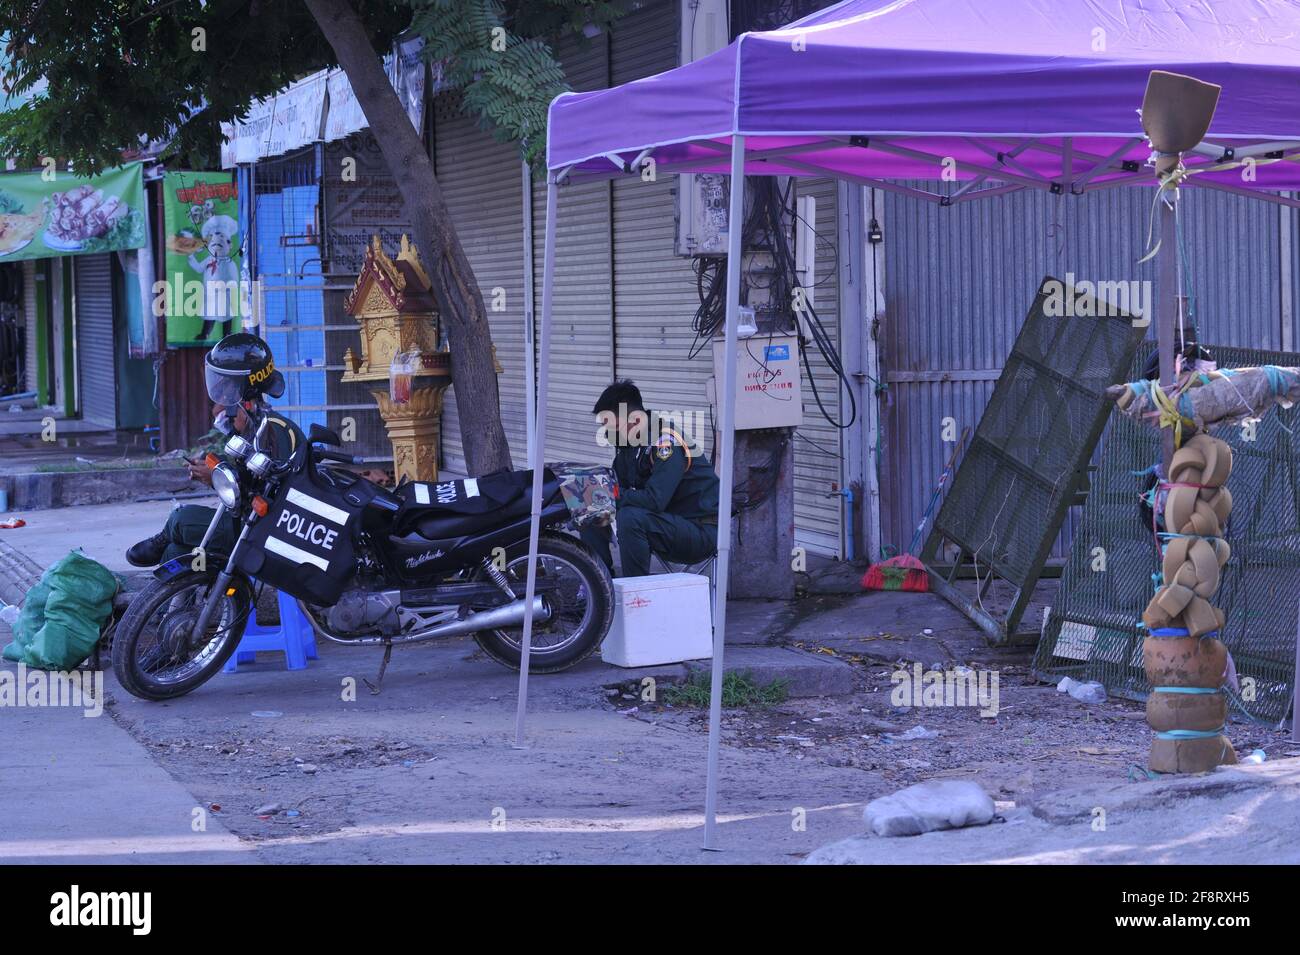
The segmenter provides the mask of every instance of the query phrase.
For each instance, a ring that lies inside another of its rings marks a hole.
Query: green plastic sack
[[[78,551],[73,551],[48,569],[26,595],[20,616],[13,625],[14,639],[3,651],[4,658],[31,667],[50,670],[70,670],[76,668],[89,656],[99,639],[102,625],[109,618],[118,584],[113,574],[103,566]]]

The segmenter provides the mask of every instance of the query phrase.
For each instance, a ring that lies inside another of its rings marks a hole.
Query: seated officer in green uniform
[[[648,576],[652,551],[666,561],[696,564],[716,551],[719,482],[711,464],[702,451],[679,432],[663,424],[655,414],[645,409],[639,389],[630,381],[617,381],[603,391],[592,410],[616,449],[613,465],[619,484],[615,522],[623,577]],[[585,527],[581,536],[613,572],[609,526]]]
[[[293,422],[270,414],[264,397],[279,397],[284,391],[284,378],[275,368],[269,345],[257,336],[245,333],[235,333],[224,338],[211,349],[205,359],[205,379],[217,429],[253,440],[255,427],[248,411],[257,410],[271,422],[263,437],[263,448],[277,460],[287,459],[306,438]],[[149,567],[191,554],[201,544],[215,512],[213,508],[200,505],[187,505],[173,509],[160,532],[131,546],[126,553],[127,561],[136,566]],[[209,553],[228,554],[235,541],[242,516],[228,513],[214,531],[206,546]],[[210,485],[212,469],[206,462],[189,461],[191,479]]]

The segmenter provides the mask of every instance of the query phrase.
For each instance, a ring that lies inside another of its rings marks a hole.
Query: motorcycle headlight
[[[270,471],[273,465],[271,458],[263,452],[258,451],[254,453],[248,458],[245,466],[251,473],[260,478],[266,476]]]
[[[229,438],[224,447],[224,452],[227,457],[243,460],[247,458],[253,451],[253,446],[248,440],[239,435],[234,435]]]
[[[231,509],[237,508],[240,500],[240,491],[238,478],[233,468],[226,464],[222,464],[214,468],[212,474],[212,486],[222,504]]]

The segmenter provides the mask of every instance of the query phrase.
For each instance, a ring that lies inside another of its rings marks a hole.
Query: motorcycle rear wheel
[[[239,577],[229,583],[234,592],[224,597],[205,639],[200,642],[185,639],[185,626],[194,622],[211,585],[215,584],[217,570],[201,572],[186,571],[163,580],[154,580],[134,598],[115,631],[112,652],[113,671],[120,685],[134,696],[155,702],[183,696],[218,673],[239,644],[247,625],[253,602],[251,584]]]
[[[556,586],[547,589],[546,597],[552,608],[551,618],[544,624],[535,620],[530,643],[530,673],[555,673],[571,668],[597,650],[610,629],[614,612],[614,590],[608,569],[584,544],[568,535],[544,532],[539,540],[538,581],[546,574],[552,575]],[[514,670],[520,669],[522,657],[522,627],[477,632],[474,639],[489,657]],[[526,541],[507,550],[505,574],[519,598],[525,595],[528,547]],[[480,571],[477,579],[486,579],[486,574]]]

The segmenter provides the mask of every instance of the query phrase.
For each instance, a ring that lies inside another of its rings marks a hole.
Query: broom
[[[891,557],[870,567],[862,579],[862,588],[867,589],[889,591],[929,592],[929,576],[922,562],[914,555],[920,543],[922,534],[950,476],[953,472],[956,459],[965,443],[969,430],[968,426],[963,431],[958,442],[949,458],[927,507],[914,533],[908,553]]]

